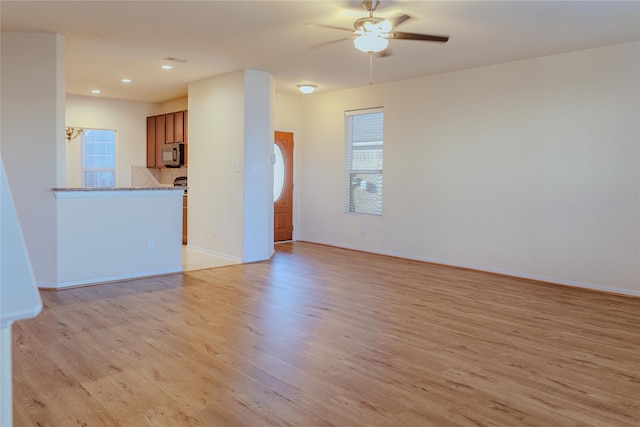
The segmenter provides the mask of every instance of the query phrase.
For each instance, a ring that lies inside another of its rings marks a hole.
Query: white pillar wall
[[[257,70],[241,70],[223,75],[211,77],[189,84],[189,161],[189,207],[188,212],[189,234],[189,248],[241,262],[248,262],[268,259],[273,253],[273,201],[272,197],[273,169],[270,161],[273,150],[273,130],[272,119],[273,85],[271,75]]]
[[[245,70],[244,149],[244,187],[243,262],[250,262],[268,259],[274,253],[273,238],[273,166],[271,162],[273,151],[272,101],[274,96],[273,81],[269,74],[254,70]]]

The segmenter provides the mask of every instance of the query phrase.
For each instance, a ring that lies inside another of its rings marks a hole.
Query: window
[[[84,187],[115,187],[115,136],[116,132],[113,130],[106,130],[86,129],[82,134],[82,182]]]
[[[383,124],[384,114],[382,108],[369,109],[345,112],[345,212],[350,213],[381,216],[382,212],[382,181],[383,159]]]

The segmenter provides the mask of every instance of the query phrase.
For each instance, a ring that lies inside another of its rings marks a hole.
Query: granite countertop
[[[186,191],[189,187],[178,187],[171,185],[164,186],[144,187],[97,187],[93,188],[81,187],[57,188],[52,188],[52,191],[57,192],[64,192],[68,191],[73,192],[110,191],[144,191],[167,190]]]

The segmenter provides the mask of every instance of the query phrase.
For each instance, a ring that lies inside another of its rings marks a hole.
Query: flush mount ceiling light
[[[132,82],[132,80],[127,78],[123,78],[122,80],[121,78],[121,82],[127,84]]]
[[[317,85],[311,84],[299,84],[295,86],[299,89],[299,90],[301,93],[306,94],[310,94],[314,92],[317,87]]]
[[[101,93],[102,92],[98,89],[95,89],[91,90],[92,95],[93,94],[97,94],[96,95]]]
[[[160,67],[165,70],[169,70],[173,68],[171,65],[165,64]]]

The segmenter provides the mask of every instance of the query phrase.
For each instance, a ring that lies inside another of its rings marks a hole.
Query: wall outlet
[[[214,226],[212,229],[212,237],[217,237],[217,230]]]
[[[149,252],[149,253],[154,251],[154,241],[147,241],[147,252]]]
[[[361,234],[366,234],[366,225],[361,225]]]

